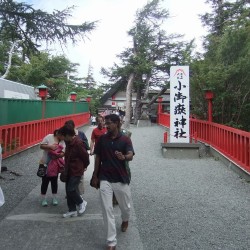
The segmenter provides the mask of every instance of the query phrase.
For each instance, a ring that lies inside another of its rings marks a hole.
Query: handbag
[[[68,177],[66,169],[65,170],[65,167],[63,171],[61,171],[60,176],[60,181],[65,182],[63,183],[67,182]]]
[[[46,176],[47,172],[47,165],[41,164],[40,163],[37,171],[37,175],[38,177],[42,177]]]

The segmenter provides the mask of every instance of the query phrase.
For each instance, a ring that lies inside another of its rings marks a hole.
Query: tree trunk
[[[12,58],[15,46],[16,46],[16,42],[13,42],[13,43],[10,49],[9,54],[8,61],[8,65],[6,71],[3,76],[0,77],[4,79],[7,77],[7,76],[10,70],[12,63]]]
[[[151,75],[148,74],[146,80],[145,86],[146,86],[144,97],[143,97],[145,100],[148,99],[149,93],[149,83]]]
[[[126,90],[126,108],[125,119],[123,127],[124,129],[128,129],[130,128],[131,112],[132,94],[131,96],[133,84],[135,76],[134,72],[133,74],[132,72],[129,77],[129,78]]]
[[[141,106],[142,108],[141,100],[142,96],[141,89],[139,86],[137,89],[136,103],[135,110],[134,118],[134,122],[136,125],[139,118],[140,118],[141,112]]]

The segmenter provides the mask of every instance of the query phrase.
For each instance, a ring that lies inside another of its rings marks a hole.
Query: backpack
[[[90,148],[88,140],[84,132],[80,131],[78,131],[78,135],[83,142],[86,150],[90,150]]]

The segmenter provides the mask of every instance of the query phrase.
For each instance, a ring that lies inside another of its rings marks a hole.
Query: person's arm
[[[84,164],[84,167],[86,170],[90,162],[89,161],[89,155],[84,146],[82,141],[77,145],[78,147],[79,155],[81,160],[82,160]]]
[[[94,155],[93,154],[94,149],[95,141],[94,139],[91,139],[90,148],[90,155]]]
[[[100,163],[101,163],[100,158],[100,156],[98,155],[96,155],[95,160],[94,167],[93,176],[98,177],[99,173]]]
[[[127,161],[132,161],[133,159],[134,153],[132,151],[128,151],[130,152],[126,152],[128,153],[124,155],[124,160]]]
[[[127,141],[126,146],[126,150],[123,152],[127,152],[125,153],[117,151],[115,153],[118,159],[120,160],[127,161],[131,161],[133,160],[134,152],[132,142],[130,138],[126,136]]]
[[[132,161],[134,153],[131,151],[129,151],[125,154],[121,153],[123,152],[116,151],[115,153],[117,157],[119,160],[128,161]]]
[[[100,182],[99,177],[101,162],[101,150],[103,135],[102,135],[97,142],[94,149],[95,158],[94,169],[91,180],[91,186],[95,187],[97,190],[100,186]]]
[[[93,155],[94,153],[95,139],[95,134],[93,129],[91,136],[90,149],[90,155]]]
[[[48,145],[50,144],[41,144],[40,147],[40,149],[46,150],[50,151],[48,150],[53,150],[57,149],[58,145],[56,144]]]
[[[50,150],[54,150],[58,147],[57,146],[56,144],[49,144],[49,135],[45,136],[40,145],[40,149],[49,151]]]
[[[100,184],[99,177],[98,179],[100,165],[101,161],[100,160],[100,156],[96,154],[95,160],[94,169],[91,180],[91,186],[97,189],[99,188]]]

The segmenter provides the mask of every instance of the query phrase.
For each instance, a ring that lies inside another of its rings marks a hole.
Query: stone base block
[[[149,120],[138,120],[137,123],[137,127],[146,127],[151,126],[151,121]]]
[[[161,144],[162,148],[162,154],[164,158],[181,159],[196,159],[200,158],[200,151],[199,153],[200,148],[200,144],[198,143],[163,143]]]

